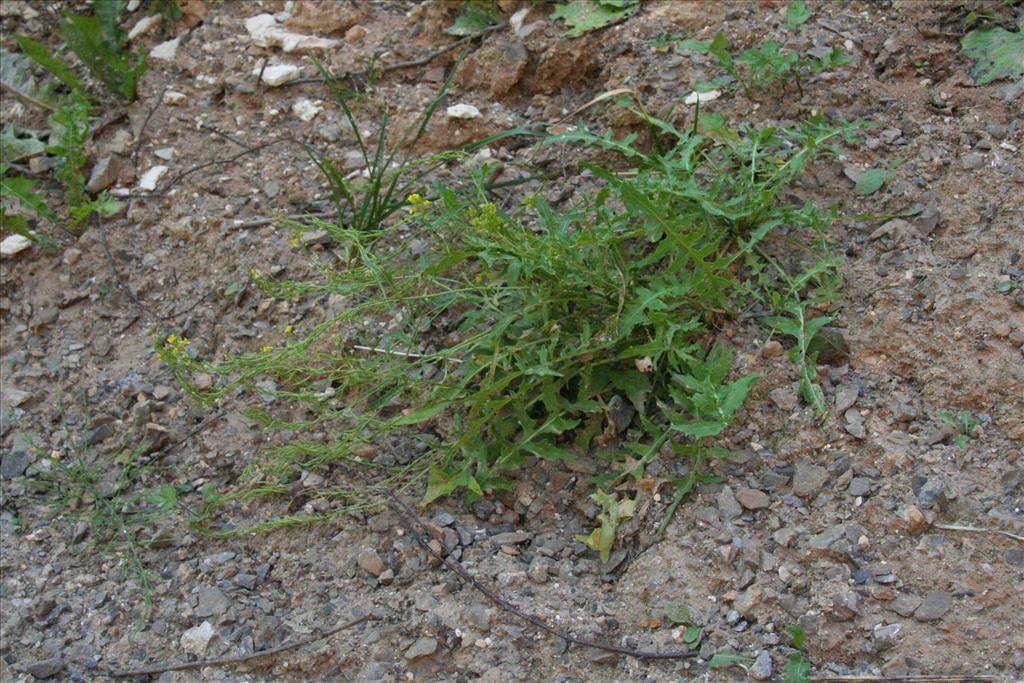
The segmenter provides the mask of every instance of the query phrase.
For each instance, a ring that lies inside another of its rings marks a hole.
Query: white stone
[[[163,101],[167,104],[173,106],[181,106],[187,102],[187,95],[181,92],[173,90],[169,90],[164,93]]]
[[[153,15],[144,17],[138,21],[130,31],[127,39],[132,40],[141,35],[147,32],[155,26],[160,20],[159,16]]]
[[[182,648],[191,653],[197,655],[202,655],[206,650],[210,642],[215,635],[213,626],[207,621],[203,621],[200,625],[187,630],[181,636],[180,641]]]
[[[167,147],[165,148],[161,148],[154,151],[154,155],[163,160],[169,161],[172,160],[175,152],[175,148],[171,147]]]
[[[481,118],[481,112],[477,107],[467,104],[455,104],[457,105],[449,106],[446,110],[446,114],[448,118],[467,119]]]
[[[317,116],[323,109],[321,105],[309,99],[304,98],[297,101],[293,104],[292,110],[295,115],[303,121],[308,122]]]
[[[180,37],[175,39],[163,42],[156,46],[149,52],[149,56],[153,59],[171,62],[175,61],[176,52],[180,42]]]
[[[299,77],[301,70],[298,66],[290,64],[278,64],[265,67],[262,74],[262,81],[269,86],[274,87],[282,85]],[[259,75],[260,69],[256,69],[254,73]]]
[[[265,13],[251,17],[245,21],[245,27],[255,44],[262,47],[269,47],[280,46],[284,52],[318,50],[334,48],[339,45],[340,41],[295,33],[280,27],[273,15]]]
[[[722,94],[720,90],[712,90],[705,92],[692,92],[684,98],[684,103],[688,105],[693,105],[697,103],[705,103],[719,98]]]
[[[139,189],[150,191],[155,190],[156,186],[160,179],[167,171],[168,167],[164,165],[157,165],[146,171],[140,179],[139,184]]]
[[[5,256],[12,256],[28,248],[31,244],[31,240],[19,234],[13,234],[3,239],[0,243],[0,255]]]

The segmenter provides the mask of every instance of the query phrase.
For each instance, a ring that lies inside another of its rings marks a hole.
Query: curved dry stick
[[[662,652],[641,650],[610,644],[579,637],[550,625],[539,617],[525,612],[507,600],[494,590],[469,573],[461,564],[443,555],[430,546],[423,537],[430,534],[419,516],[410,506],[389,490],[384,490],[383,494],[388,500],[392,508],[405,523],[416,543],[428,553],[499,607],[536,627],[569,643],[641,659],[680,659],[697,657],[699,653],[695,650],[686,650]],[[344,468],[366,483],[370,483],[366,478],[348,468]]]
[[[304,639],[246,655],[215,658],[172,664],[163,664],[135,670],[109,671],[106,675],[113,678],[148,676],[173,671],[177,671],[201,668],[209,666],[221,666],[247,662],[251,660],[276,654],[302,646],[323,639],[368,620],[377,619],[371,615],[365,615],[348,622]]]

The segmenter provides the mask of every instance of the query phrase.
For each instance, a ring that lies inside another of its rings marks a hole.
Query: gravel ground
[[[820,676],[975,675],[1002,682],[1024,680],[1024,264],[1024,179],[1021,83],[973,86],[957,42],[966,3],[817,2],[799,48],[837,45],[856,58],[838,71],[748,97],[737,91],[706,106],[734,123],[794,122],[815,112],[876,123],[847,157],[818,165],[799,191],[848,214],[923,210],[913,218],[838,222],[834,234],[846,256],[835,328],[847,347],[821,357],[819,377],[833,413],[823,422],[798,398],[798,371],[764,329],[748,320],[722,328],[743,367],[763,375],[723,444],[742,456],[718,467],[725,483],[701,486],[677,512],[663,541],[653,540],[667,501],[657,494],[605,564],[577,540],[598,513],[585,482],[598,460],[533,465],[515,491],[468,506],[446,500],[423,509],[438,548],[522,609],[578,636],[642,650],[685,650],[686,627],[664,617],[667,602],[685,606],[701,634],[695,658],[654,661],[574,646],[539,632],[462,582],[416,544],[392,509],[343,522],[217,539],[191,532],[182,511],[142,516],[149,491],[176,485],[183,505],[195,504],[205,483],[229,491],[262,449],[286,437],[261,431],[231,398],[212,411],[191,401],[153,353],[153,333],[186,334],[203,355],[220,356],[279,342],[286,324],[307,331],[335,305],[327,299],[269,302],[247,286],[250,267],[300,278],[313,272],[286,232],[263,218],[325,209],[326,188],[300,145],[281,143],[181,177],[182,172],[273,140],[304,140],[358,171],[352,131],[321,83],[260,85],[268,65],[295,64],[303,76],[316,76],[313,55],[338,72],[416,59],[450,43],[446,6],[400,2],[208,2],[198,24],[156,26],[135,41],[157,51],[136,103],[91,142],[90,159],[108,166],[95,182],[135,192],[149,170],[168,167],[151,196],[130,198],[125,213],[84,233],[58,256],[33,248],[2,262],[0,596],[0,680],[104,680],[107,672],[271,649],[362,618],[332,636],[250,662],[163,673],[158,681],[483,681],[778,680],[793,643],[784,629],[797,624],[807,633],[806,656]],[[474,43],[448,102],[475,105],[479,119],[435,119],[421,145],[424,152],[447,149],[512,126],[551,123],[614,87],[632,86],[655,111],[714,70],[699,56],[653,49],[650,40],[664,32],[709,39],[719,29],[740,45],[785,36],[782,3],[684,3],[653,0],[623,24],[569,40],[544,6],[532,8],[518,32],[503,28]],[[398,122],[412,121],[437,91],[455,52],[426,64],[384,72],[355,108],[371,135],[385,110]],[[265,12],[290,31],[338,41],[332,46],[293,53],[255,43],[245,21]],[[4,0],[0,28],[51,40],[53,8]],[[257,498],[238,505],[233,522],[241,526],[278,517],[290,506],[316,514],[318,501]],[[123,446],[149,437],[154,465],[126,484],[121,479]],[[851,177],[898,160],[892,179],[874,196],[857,197]],[[979,424],[964,447],[938,414],[969,410]],[[4,96],[3,120],[41,128],[40,114]],[[706,661],[720,651],[744,654],[751,666],[707,670]],[[549,192],[564,202],[588,180],[568,173]],[[585,112],[591,125],[627,129],[611,108]],[[377,448],[397,460],[415,446],[416,434]],[[533,149],[493,149],[508,162],[537,158]],[[315,488],[342,473],[308,473],[302,484]],[[506,15],[531,3],[502,0]]]

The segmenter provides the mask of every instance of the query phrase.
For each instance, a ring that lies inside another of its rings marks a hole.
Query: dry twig
[[[1024,536],[1019,535],[999,529],[984,528],[969,526],[937,523],[932,525],[935,528],[946,530],[979,533],[985,533],[1001,535],[1020,542],[1024,542]]]
[[[108,676],[115,678],[121,678],[147,676],[173,671],[187,670],[215,666],[222,666],[247,662],[254,659],[269,656],[300,647],[313,642],[327,638],[341,631],[355,626],[368,620],[375,619],[372,615],[365,615],[345,623],[301,640],[246,655],[216,658],[171,664],[163,664],[140,669],[108,672]]]

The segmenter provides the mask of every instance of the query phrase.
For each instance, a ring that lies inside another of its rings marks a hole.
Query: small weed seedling
[[[939,420],[956,430],[958,432],[953,439],[953,443],[959,448],[964,449],[969,442],[972,434],[979,424],[979,422],[973,415],[971,411],[963,410],[958,415],[950,411],[941,411],[937,416]]]
[[[102,197],[92,202],[86,194],[85,145],[90,129],[90,112],[93,102],[103,98],[89,92],[72,67],[56,56],[42,44],[27,37],[18,35],[13,37],[21,49],[21,55],[0,49],[0,79],[5,87],[25,102],[51,111],[49,145],[44,145],[36,138],[18,138],[11,129],[6,130],[0,145],[3,155],[2,175],[6,176],[10,163],[21,157],[47,152],[57,158],[55,174],[65,188],[71,228],[78,229],[96,212],[107,213],[116,210],[116,204]],[[107,92],[124,101],[134,99],[138,80],[146,69],[145,55],[141,50],[132,58],[125,50],[126,34],[116,23],[124,3],[120,0],[95,0],[93,17],[64,13],[57,31],[67,47],[80,59],[93,77],[105,85]],[[59,217],[32,188],[32,181],[18,177],[4,177],[0,196],[9,202],[0,210],[2,226],[39,242],[45,241],[39,232],[29,229],[24,212],[55,224]],[[37,80],[31,66],[33,62],[44,69],[53,79]],[[59,93],[58,84],[67,88],[69,92]]]
[[[691,39],[673,41],[677,49],[712,55],[728,75],[706,83],[695,84],[694,90],[704,92],[738,83],[749,97],[754,90],[763,90],[775,83],[794,78],[802,93],[801,77],[834,70],[850,62],[852,58],[836,47],[825,53],[808,58],[787,50],[778,41],[767,41],[757,46],[749,48],[738,54],[734,54],[729,39],[722,33],[717,33],[710,42]],[[786,29],[792,32],[802,31],[811,14],[803,1],[790,3],[787,9]]]
[[[783,683],[810,683],[811,666],[803,651],[806,638],[805,633],[800,627],[795,625],[787,628],[786,631],[792,638],[795,651],[789,655],[783,669]]]

